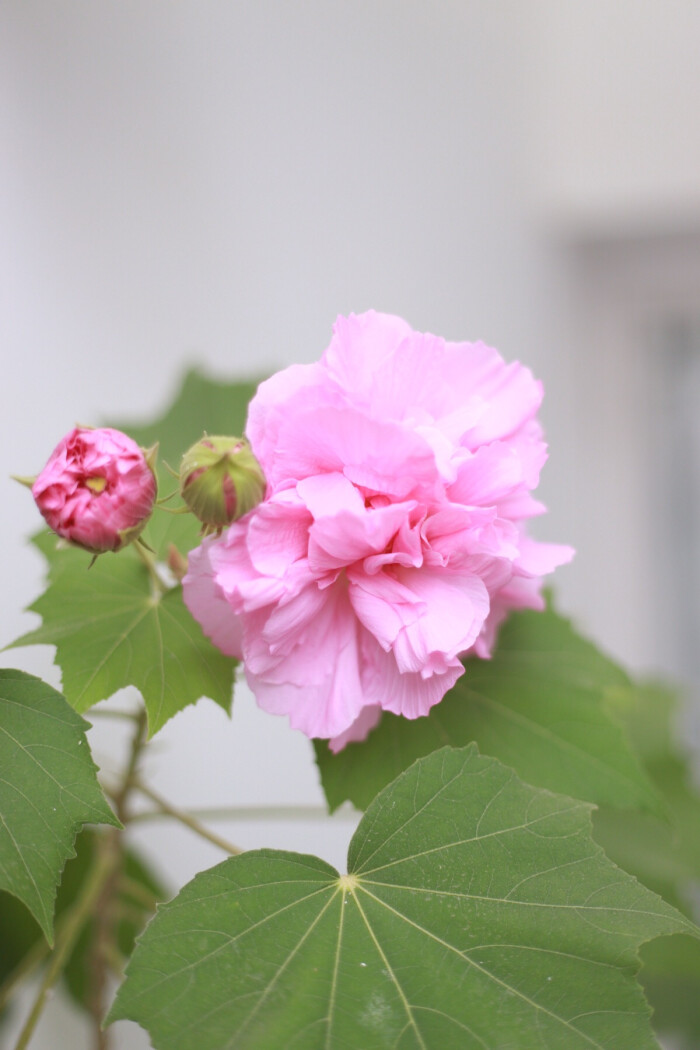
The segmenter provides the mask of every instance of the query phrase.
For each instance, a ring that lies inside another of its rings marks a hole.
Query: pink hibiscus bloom
[[[572,548],[536,542],[525,535],[525,521],[545,508],[531,496],[547,453],[536,418],[543,387],[520,363],[506,365],[497,352],[481,343],[451,343],[432,335],[416,333],[400,318],[370,312],[337,320],[330,345],[317,364],[291,366],[262,383],[250,406],[246,434],[267,478],[267,498],[220,537],[207,539],[191,555],[184,587],[185,603],[220,650],[243,660],[247,679],[262,708],[289,717],[291,725],[312,737],[330,738],[335,751],[350,740],[363,739],[385,710],[411,718],[427,714],[465,670],[460,658],[469,653],[488,658],[500,623],[511,608],[541,608],[540,578],[573,556]]]

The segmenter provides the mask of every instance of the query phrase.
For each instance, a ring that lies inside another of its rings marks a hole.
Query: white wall
[[[553,511],[540,530],[542,538],[579,542],[586,557],[559,575],[562,599],[594,629],[601,600],[601,538],[585,524],[581,507],[591,495],[577,465],[586,453],[579,424],[576,253],[543,233],[562,201],[618,202],[644,151],[639,129],[608,178],[608,139],[623,118],[631,87],[606,51],[606,94],[594,113],[619,113],[606,132],[586,109],[598,49],[603,8],[616,7],[614,42],[639,83],[650,32],[664,20],[663,39],[686,56],[686,30],[671,39],[666,4],[554,2],[371,0],[276,2],[269,0],[119,0],[15,0],[0,7],[0,224],[3,230],[0,294],[4,370],[0,401],[4,472],[33,473],[72,422],[148,416],[165,403],[184,364],[195,361],[221,376],[256,373],[320,355],[337,313],[373,307],[402,314],[415,326],[455,338],[483,338],[533,367],[548,387],[544,416],[553,453],[542,490]],[[241,689],[232,723],[208,701],[178,716],[161,735],[151,767],[157,787],[180,804],[245,804],[254,801],[321,801],[307,741],[261,713]],[[28,492],[1,478],[4,600],[0,609],[0,642],[8,641],[35,621],[19,612],[39,591],[41,566],[22,539],[37,523]],[[269,845],[315,851],[340,866],[353,823],[343,818],[330,827],[227,824],[220,829],[243,846]],[[139,837],[157,853],[174,887],[219,857],[213,848],[160,826]],[[35,1049],[88,1046],[55,1012],[47,1018]],[[4,652],[2,660],[58,682],[48,649]],[[619,628],[619,606],[607,615],[609,647],[635,659],[640,644]],[[120,744],[101,723],[94,747],[109,766]],[[638,207],[659,183],[658,165],[634,182]],[[691,178],[678,151],[662,183]],[[137,1037],[125,1030],[123,1046],[137,1050]],[[654,25],[639,27],[640,5]]]

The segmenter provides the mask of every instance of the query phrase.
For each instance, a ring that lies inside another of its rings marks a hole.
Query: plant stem
[[[161,579],[157,571],[153,554],[149,550],[149,549],[137,539],[132,544],[145,566],[148,572],[151,584],[151,593],[154,601],[160,600],[167,588]]]
[[[174,806],[150,788],[136,780],[134,787],[152,801],[162,813],[168,815],[182,824],[198,835],[229,854],[234,855],[240,854],[242,850],[208,829],[188,813]]]
[[[94,1050],[108,1050],[109,1036],[103,1029],[104,1005],[110,962],[115,946],[115,927],[114,904],[123,862],[122,831],[118,829],[111,829],[97,839],[97,851],[110,865],[110,875],[105,881],[97,901],[94,916],[94,929],[89,956],[90,964],[91,990],[89,1005],[94,1024]],[[135,719],[135,726],[127,761],[119,786],[112,797],[118,819],[124,825],[129,821],[128,804],[129,796],[134,786],[141,754],[146,741],[147,719],[145,708],[141,708]]]
[[[127,720],[132,722],[138,720],[140,712],[136,711],[131,712],[118,709],[105,709],[93,708],[90,712],[90,718],[99,717],[123,720]]]
[[[213,807],[187,810],[188,815],[199,820],[255,820],[262,819],[307,820],[326,818],[330,816],[326,807],[310,805],[289,805],[271,806],[262,805],[242,807]],[[169,815],[158,809],[138,812],[132,815],[131,822],[138,822],[164,818]],[[359,815],[350,809],[333,815],[333,819],[358,819]]]
[[[153,912],[159,900],[149,889],[137,881],[121,872],[119,879],[118,889],[123,896],[129,898],[143,908]]]
[[[62,972],[82,927],[89,918],[112,871],[113,859],[98,853],[83,889],[82,895],[76,907],[66,920],[45,973],[31,1011],[15,1045],[15,1050],[26,1050],[45,1005],[48,993]]]
[[[18,986],[33,973],[44,960],[49,952],[49,948],[43,937],[39,936],[36,942],[19,963],[8,976],[0,987],[0,1014],[4,1009]],[[57,924],[57,938],[59,934],[58,922]]]
[[[91,1006],[96,1032],[96,1047],[101,1050],[107,1047],[107,1037],[101,1028],[103,1015],[102,1002],[105,979],[105,962],[113,953],[111,905],[122,860],[121,833],[120,829],[111,829],[97,836],[95,855],[79,897],[74,906],[63,915],[57,926],[56,943],[29,1015],[19,1035],[15,1050],[26,1050],[45,1006],[48,994],[62,973],[83,927],[94,915],[96,927],[92,953],[95,983]],[[134,785],[140,754],[145,742],[146,730],[146,713],[143,709],[136,717],[136,727],[125,771],[119,787],[113,797],[117,816],[123,824],[128,820],[127,805],[128,797]],[[19,979],[32,971],[42,961],[44,950],[35,947],[5,984],[2,990],[3,998],[13,989]]]

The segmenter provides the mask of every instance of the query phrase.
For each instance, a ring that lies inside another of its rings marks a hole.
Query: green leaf
[[[209,379],[194,369],[186,375],[172,404],[161,418],[149,425],[132,425],[128,422],[110,424],[127,433],[145,449],[159,442],[159,464],[158,469],[159,495],[163,497],[178,489],[178,483],[164,467],[165,462],[177,472],[184,452],[205,433],[238,436],[244,432],[248,406],[257,386],[255,381],[227,383]],[[145,540],[164,561],[171,543],[184,553],[199,544],[200,523],[190,514],[174,515],[157,507],[143,534]],[[184,506],[178,495],[165,505],[172,510]]]
[[[685,935],[660,938],[644,946],[641,953],[643,964],[639,977],[647,999],[653,1010],[653,1025],[657,1032],[672,1039],[673,1050],[697,1050],[700,1045],[700,941]]]
[[[62,687],[68,701],[81,713],[125,686],[134,685],[143,694],[152,735],[180,709],[206,695],[230,712],[235,662],[222,654],[209,641],[183,605],[180,587],[171,588],[158,600],[154,599],[148,574],[132,547],[98,558],[88,573],[89,553],[59,546],[50,533],[43,533],[33,540],[49,562],[49,588],[30,608],[42,616],[42,626],[22,636],[13,645],[50,644],[56,646],[56,662],[62,669]],[[185,378],[173,404],[157,422],[139,427],[116,423],[145,448],[159,441],[161,461],[158,470],[161,496],[178,487],[163,466],[163,460],[177,468],[183,452],[204,432],[242,433],[255,383],[217,383],[192,370]],[[157,506],[142,538],[166,562],[171,543],[183,554],[199,543],[199,523],[190,515],[174,515]],[[178,496],[168,507],[183,506]]]
[[[154,596],[145,567],[132,548],[100,557],[88,571],[89,557],[81,550],[58,546],[50,533],[43,533],[34,541],[49,560],[49,588],[30,608],[42,616],[43,624],[15,641],[12,646],[47,644],[56,646],[56,662],[62,669],[62,687],[66,698],[79,713],[131,684],[140,690],[146,706],[151,735],[182,708],[206,695],[230,712],[235,662],[222,654],[207,640],[183,603],[180,586],[171,588],[159,597]]]
[[[20,671],[0,669],[0,887],[20,899],[36,919],[48,941],[52,942],[54,901],[61,873],[67,858],[73,855],[73,844],[77,833],[86,822],[120,825],[101,792],[85,734],[88,724],[74,712],[61,695],[39,679]]]
[[[115,947],[127,959],[132,953],[136,938],[155,909],[155,904],[167,896],[165,890],[137,852],[126,846],[122,869],[123,877],[116,889],[113,906]],[[0,985],[22,962],[28,953],[38,951],[44,943],[40,929],[27,910],[17,899],[6,893],[0,893],[0,926],[3,950],[0,954]],[[75,844],[76,855],[66,863],[57,896],[55,910],[56,921],[59,925],[62,917],[77,902],[92,864],[99,834],[87,829],[78,835]],[[68,961],[62,976],[75,1003],[86,1012],[90,1011],[91,981],[91,961],[90,954],[95,928],[93,919],[84,926]]]
[[[687,915],[692,916],[700,884],[700,795],[693,782],[690,757],[676,741],[673,730],[677,699],[671,690],[659,684],[649,684],[620,699],[619,710],[624,717],[631,737],[643,759],[648,773],[665,804],[666,820],[640,813],[620,813],[604,807],[594,814],[594,836],[614,861]],[[660,940],[643,952],[644,966],[640,976],[654,1013],[654,1022],[659,1031],[674,1034],[688,1050],[695,1050],[700,1044],[700,945],[686,936]]]
[[[446,1050],[506,1050],[646,1050],[655,1045],[642,992],[635,980],[638,945],[654,936],[696,929],[670,906],[611,864],[590,837],[590,805],[528,786],[495,759],[480,757],[474,745],[464,750],[444,749],[418,761],[375,799],[357,829],[349,848],[349,875],[341,876],[318,858],[262,849],[235,857],[198,876],[158,913],[141,937],[108,1020],[131,1018],[146,1027],[157,1050],[268,1050]]]
[[[512,767],[529,783],[590,801],[618,806],[658,809],[658,798],[608,705],[613,697],[632,688],[625,674],[590,643],[576,634],[567,620],[550,611],[513,613],[502,629],[493,660],[467,659],[464,674],[445,698],[423,718],[409,720],[386,713],[364,742],[351,744],[334,756],[324,741],[314,742],[322,784],[331,812],[347,799],[363,810],[378,791],[416,759],[444,745],[463,746],[474,740],[482,752],[491,754]]]

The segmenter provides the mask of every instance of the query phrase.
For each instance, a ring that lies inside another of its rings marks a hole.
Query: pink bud
[[[39,509],[51,530],[72,543],[94,553],[119,550],[138,536],[152,512],[157,488],[155,476],[143,450],[128,436],[112,428],[75,428],[57,445],[44,468],[32,485],[32,493]]]

